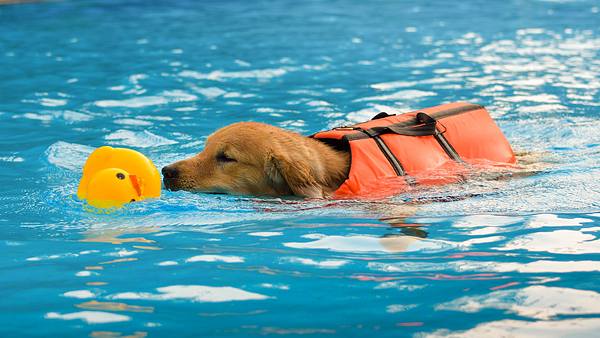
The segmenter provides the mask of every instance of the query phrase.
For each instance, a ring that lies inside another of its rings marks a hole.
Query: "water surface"
[[[600,61],[599,2],[579,1],[432,2],[206,1],[58,1],[0,6],[0,298],[0,337],[48,336],[75,337],[322,336],[358,337],[523,335],[552,336],[591,336],[600,330],[600,182]],[[84,160],[91,150],[104,144],[134,148],[148,155],[159,167],[200,151],[208,134],[220,127],[241,120],[261,121],[307,134],[335,126],[362,121],[381,111],[395,113],[461,100],[486,105],[517,151],[540,153],[547,164],[536,175],[498,180],[476,180],[460,185],[414,191],[381,201],[312,201],[207,195],[165,191],[162,199],[134,204],[110,216],[86,212],[74,195]]]

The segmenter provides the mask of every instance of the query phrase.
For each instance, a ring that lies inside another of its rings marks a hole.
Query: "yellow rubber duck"
[[[83,174],[77,192],[77,198],[87,200],[88,204],[98,208],[119,208],[128,202],[138,201],[148,198],[160,198],[161,184],[160,174],[152,162],[142,154],[134,150],[125,148],[115,148],[108,146],[104,146],[95,150],[88,158],[83,168]]]

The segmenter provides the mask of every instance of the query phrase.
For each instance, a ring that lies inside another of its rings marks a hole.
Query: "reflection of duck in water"
[[[109,243],[113,244],[134,243],[151,244],[155,242],[155,241],[142,237],[120,237],[126,235],[132,235],[156,233],[161,230],[157,227],[153,227],[148,226],[144,227],[138,227],[132,228],[126,227],[115,229],[114,228],[108,229],[90,229],[84,233],[84,238],[79,241],[84,242]]]

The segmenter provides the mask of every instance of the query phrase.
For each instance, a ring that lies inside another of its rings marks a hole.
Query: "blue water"
[[[347,1],[54,1],[0,6],[0,337],[176,337],[331,336],[350,337],[525,336],[594,336],[600,330],[600,13],[599,1],[385,1],[369,2]],[[82,203],[73,197],[85,157],[96,147],[106,144],[134,148],[148,155],[159,167],[200,151],[207,136],[217,128],[242,119],[265,122],[307,134],[342,124],[363,121],[379,111],[400,112],[460,100],[485,104],[517,150],[537,154],[529,175],[501,180],[475,180],[463,184],[411,192],[381,201],[311,201],[222,196],[163,191],[162,199],[136,203],[115,214],[101,215],[84,211]]]

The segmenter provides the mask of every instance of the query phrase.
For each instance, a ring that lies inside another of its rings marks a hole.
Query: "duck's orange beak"
[[[139,183],[139,181],[136,175],[129,175],[130,180],[133,186],[136,191],[138,196],[141,197],[142,195],[141,187]]]

